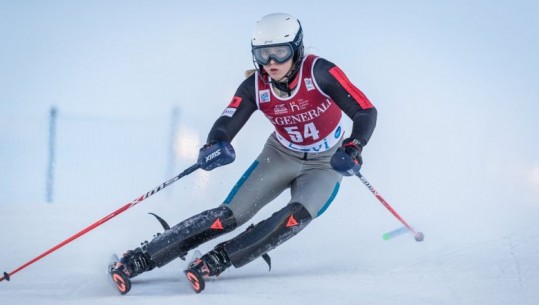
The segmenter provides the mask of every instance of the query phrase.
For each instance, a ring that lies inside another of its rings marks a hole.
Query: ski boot
[[[184,272],[191,286],[196,293],[199,293],[205,289],[205,279],[213,276],[217,277],[231,265],[230,259],[228,257],[222,246],[218,245],[215,249],[211,251],[199,258],[196,258],[188,267]]]
[[[116,288],[120,294],[125,295],[131,288],[131,281],[130,279],[146,271],[153,269],[155,265],[147,255],[140,247],[134,250],[130,250],[123,254],[122,258],[112,261],[108,268],[108,272]]]

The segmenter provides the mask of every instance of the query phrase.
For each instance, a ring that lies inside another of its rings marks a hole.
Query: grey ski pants
[[[342,176],[331,168],[330,158],[340,145],[337,145],[326,151],[319,153],[305,153],[289,150],[277,141],[273,133],[268,139],[260,154],[238,181],[222,204],[230,208],[235,216],[238,226],[245,223],[254,216],[257,212],[287,189],[290,189],[291,197],[288,203],[299,202],[308,210],[313,219],[321,215],[329,206],[338,192]]]

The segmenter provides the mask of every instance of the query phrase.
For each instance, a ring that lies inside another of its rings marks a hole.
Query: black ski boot
[[[197,258],[192,262],[184,272],[193,289],[197,294],[204,290],[205,286],[205,279],[214,276],[218,276],[229,267],[232,265],[222,245],[218,245],[211,251],[199,258]]]
[[[108,271],[118,291],[123,295],[128,293],[131,288],[131,283],[130,279],[146,271],[152,270],[155,266],[153,262],[141,248],[137,248],[134,250],[130,250],[123,254],[122,258],[117,261],[111,262]]]

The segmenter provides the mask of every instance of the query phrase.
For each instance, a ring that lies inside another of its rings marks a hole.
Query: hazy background
[[[380,235],[400,226],[356,178],[346,178],[332,207],[297,238],[272,252],[274,270],[268,274],[261,260],[223,275],[223,281],[210,282],[204,297],[193,296],[186,283],[178,284],[183,261],[137,278],[129,303],[154,305],[155,301],[224,304],[285,303],[402,304],[537,304],[539,233],[539,124],[537,118],[539,111],[539,1],[323,1],[195,1],[0,1],[0,213],[2,217],[0,271],[10,271],[193,164],[213,122],[229,102],[247,69],[251,68],[250,39],[256,20],[271,12],[287,12],[302,20],[307,50],[336,63],[378,108],[378,127],[365,151],[363,174],[407,221],[426,234],[424,243],[415,243],[408,235],[384,242]],[[116,305],[119,299],[109,293],[101,273],[110,253],[131,249],[160,230],[158,223],[145,213],[156,212],[172,223],[219,204],[260,150],[272,128],[260,113],[255,114],[233,142],[237,152],[237,162],[210,172],[196,172],[18,274],[10,283],[0,283],[0,298],[6,302],[34,301],[52,304],[80,302]],[[46,182],[48,163],[49,111],[53,105],[58,109],[55,148],[53,201],[46,203]],[[288,201],[286,193],[256,216],[253,222],[264,219]],[[216,241],[203,246],[202,252],[214,246]]]
[[[364,153],[364,175],[406,219],[432,236],[440,226],[453,232],[457,240],[465,234],[480,235],[536,229],[539,201],[538,87],[539,55],[539,3],[533,1],[327,1],[321,4],[311,1],[190,1],[2,1],[0,10],[0,204],[44,203],[48,152],[48,114],[51,106],[58,106],[54,204],[95,204],[107,212],[146,192],[193,163],[209,129],[230,100],[242,80],[244,70],[251,68],[250,39],[256,20],[271,12],[287,12],[302,20],[307,52],[317,54],[339,65],[379,110],[378,126]],[[177,221],[195,211],[217,205],[260,150],[272,126],[257,112],[234,141],[238,158],[234,164],[210,173],[198,172],[155,197],[178,205]],[[348,221],[364,221],[371,217],[387,223],[376,236],[399,225],[355,178],[347,178],[335,203],[342,207]],[[170,128],[173,109],[177,109],[177,126]],[[372,215],[370,206],[381,214]]]

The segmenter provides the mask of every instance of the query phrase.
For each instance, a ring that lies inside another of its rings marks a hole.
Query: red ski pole
[[[397,213],[389,204],[378,192],[367,180],[361,173],[357,173],[356,176],[360,177],[359,178],[364,184],[375,196],[401,223],[413,234],[416,241],[420,242],[424,240],[424,234],[421,232],[416,231]]]
[[[196,162],[196,164],[188,168],[176,176],[165,182],[157,187],[134,200],[128,203],[94,223],[60,243],[9,273],[4,272],[2,277],[0,277],[0,282],[6,279],[8,282],[13,275],[64,246],[92,230],[96,228],[130,208],[156,193],[185,176],[200,168],[200,164]]]

